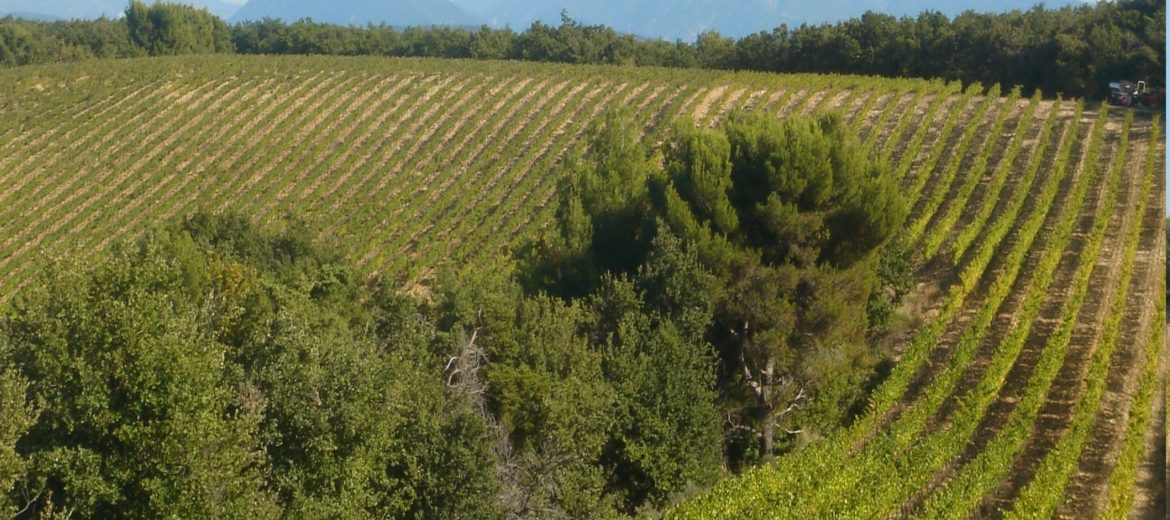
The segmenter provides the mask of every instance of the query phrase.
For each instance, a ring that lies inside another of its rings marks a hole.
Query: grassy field
[[[788,76],[508,63],[378,59],[212,57],[101,62],[7,70],[0,78],[0,301],[7,301],[50,258],[94,256],[123,237],[200,210],[239,212],[269,224],[296,215],[366,269],[415,287],[444,264],[489,261],[551,221],[559,164],[582,146],[592,120],[613,107],[631,111],[653,141],[681,115],[715,126],[733,109],[784,115],[837,109],[872,152],[887,159],[899,173],[912,208],[905,230],[919,252],[918,287],[909,300],[920,323],[899,337],[900,363],[873,396],[869,412],[842,433],[725,483],[670,513],[684,518],[1057,516],[1118,518],[1156,510],[1165,479],[1156,447],[1164,435],[1164,310],[1165,142],[1159,122],[1143,114],[1103,110],[1072,100],[1026,99],[1014,92],[974,91],[936,82],[833,76]]]

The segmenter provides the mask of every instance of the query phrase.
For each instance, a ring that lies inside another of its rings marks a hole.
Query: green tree
[[[0,406],[13,417],[35,419],[27,429],[17,420],[0,429],[0,483],[11,489],[12,475],[20,474],[11,501],[43,516],[56,512],[106,517],[310,517],[487,518],[500,516],[488,428],[463,397],[450,392],[440,377],[444,360],[434,354],[436,331],[414,305],[375,285],[372,290],[337,254],[314,244],[305,226],[291,225],[282,233],[261,233],[241,218],[200,215],[180,225],[158,230],[123,248],[93,270],[62,265],[18,300],[0,328]],[[17,460],[4,449],[16,435]]]
[[[708,486],[717,478],[722,463],[720,417],[716,409],[715,362],[712,347],[702,339],[712,309],[703,295],[716,281],[698,263],[696,254],[666,232],[649,247],[648,262],[631,277],[604,274],[588,283],[596,288],[588,297],[567,301],[521,287],[512,271],[475,268],[443,282],[437,308],[441,328],[450,331],[457,344],[478,346],[487,362],[482,367],[482,383],[473,387],[485,393],[485,412],[499,425],[498,444],[505,507],[515,516],[541,518],[608,517],[661,507],[689,485]],[[461,378],[470,371],[460,355],[451,358]]]
[[[605,490],[606,478],[599,461],[615,422],[612,413],[617,400],[611,383],[604,379],[601,354],[578,332],[586,316],[583,309],[545,296],[525,296],[507,272],[485,273],[469,272],[446,282],[438,304],[440,326],[455,336],[468,333],[490,361],[483,369],[483,385],[487,392],[485,406],[499,425],[498,451],[504,507],[514,516],[525,518],[605,518],[614,516],[617,504],[614,496]]]
[[[734,62],[735,51],[735,43],[733,39],[721,36],[717,31],[705,31],[697,37],[695,47],[698,63],[700,67],[711,69],[730,68]]]
[[[485,26],[471,34],[468,52],[468,56],[474,59],[483,59],[500,60],[508,58],[512,54],[517,36],[512,30],[508,28],[497,30]]]
[[[649,159],[644,148],[638,140],[638,130],[628,117],[615,112],[605,115],[591,130],[592,139],[584,155],[570,161],[559,190],[560,204],[557,211],[558,233],[550,234],[523,253],[519,275],[528,289],[536,291],[545,289],[560,297],[583,297],[597,287],[604,272],[633,273],[649,251],[655,224],[651,212],[648,179],[656,167]]]
[[[700,265],[696,254],[665,229],[656,237],[647,261],[632,278],[606,276],[600,288],[589,298],[592,320],[587,329],[602,350],[606,378],[614,385],[617,395],[615,432],[608,444],[603,462],[608,468],[611,489],[620,490],[627,513],[644,507],[660,507],[690,486],[707,486],[717,479],[722,462],[721,421],[716,405],[714,348],[703,339],[714,308],[706,296],[713,291],[716,280]]]
[[[37,415],[35,409],[25,401],[29,383],[15,370],[5,367],[0,370],[0,417],[5,418],[0,424],[0,497],[11,497],[11,500],[0,499],[0,514],[14,516],[31,499],[22,492],[15,492],[18,485],[22,483],[27,471],[27,463],[21,456],[17,449],[17,443],[35,422]],[[4,351],[5,346],[0,338],[0,355],[7,360],[8,356]]]
[[[598,129],[592,148],[563,186],[558,228],[533,246],[525,256],[529,285],[573,300],[604,286],[610,295],[622,294],[620,280],[641,278],[648,317],[609,320],[605,330],[638,330],[639,343],[652,345],[675,328],[686,336],[707,338],[720,359],[719,386],[733,413],[729,434],[732,461],[775,453],[776,429],[824,431],[841,423],[879,357],[867,345],[867,302],[882,283],[877,271],[879,252],[906,215],[889,168],[868,158],[837,116],[776,121],[759,116],[736,115],[717,131],[700,130],[683,121],[664,148],[661,169],[620,116],[611,116]],[[673,249],[691,252],[704,275],[663,275],[673,269],[697,273],[676,260],[670,270],[656,265],[679,254],[668,253],[672,235],[682,243]],[[691,343],[688,351],[703,352],[707,342]],[[734,440],[749,431],[755,446]],[[680,314],[674,308],[707,309]]]
[[[433,326],[411,305],[384,287],[369,288],[334,247],[318,247],[306,226],[294,223],[275,236],[258,232],[243,218],[199,215],[184,224],[184,229],[202,249],[214,252],[222,268],[211,276],[211,293],[222,295],[219,325],[220,337],[237,347],[238,376],[234,383],[249,408],[262,409],[261,433],[272,469],[270,484],[285,501],[286,514],[301,517],[335,516],[352,517],[454,518],[494,516],[498,510],[492,498],[496,489],[486,428],[462,398],[449,395],[440,377],[443,360],[430,352],[438,339]]]
[[[235,51],[229,27],[222,21],[204,9],[198,9],[187,5],[157,2],[149,6],[138,0],[131,0],[126,12],[126,22],[131,40],[151,55],[209,54]]]
[[[42,504],[93,515],[153,517],[173,515],[204,517],[275,516],[275,498],[265,489],[263,478],[264,453],[256,435],[260,417],[232,409],[230,388],[225,385],[223,365],[228,350],[201,326],[206,322],[199,303],[180,290],[184,271],[200,261],[195,258],[166,262],[158,244],[148,241],[120,252],[89,276],[65,269],[50,274],[42,286],[23,297],[5,322],[4,332],[11,345],[9,360],[29,382],[30,399],[42,412],[20,443],[30,466],[30,488],[44,491]]]

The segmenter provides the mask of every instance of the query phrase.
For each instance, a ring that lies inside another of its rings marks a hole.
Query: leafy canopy
[[[869,299],[882,294],[889,269],[880,270],[883,247],[899,228],[906,212],[889,167],[870,159],[837,115],[779,121],[756,115],[735,114],[718,130],[699,129],[687,120],[679,123],[658,157],[639,142],[634,124],[620,114],[611,114],[599,123],[591,147],[574,163],[561,189],[557,227],[526,250],[520,271],[527,287],[573,300],[611,295],[623,280],[641,281],[641,297],[655,314],[687,337],[705,339],[688,348],[711,348],[719,359],[718,388],[733,417],[726,431],[730,461],[773,454],[774,425],[785,424],[793,430],[833,428],[857,399],[879,356],[866,344],[870,323],[880,324],[881,316],[870,317]],[[736,439],[747,430],[761,443],[757,450]],[[621,331],[621,322],[610,322],[606,329]],[[679,255],[692,260],[678,264]]]
[[[96,517],[347,517],[456,518],[497,516],[493,463],[484,423],[460,396],[449,394],[439,378],[443,360],[431,352],[439,336],[412,304],[379,287],[369,287],[338,256],[312,244],[304,227],[292,226],[277,234],[261,233],[241,218],[202,215],[176,226],[153,231],[93,268],[61,264],[20,299],[0,325],[0,408],[17,420],[0,427],[0,482],[13,510],[24,508],[42,517],[77,512]]]

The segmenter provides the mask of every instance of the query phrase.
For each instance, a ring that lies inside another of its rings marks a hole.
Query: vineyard
[[[938,82],[836,76],[776,75],[430,60],[213,57],[181,60],[152,59],[15,69],[0,77],[0,301],[8,301],[48,259],[92,257],[127,236],[198,211],[237,211],[264,223],[300,217],[324,240],[338,243],[362,268],[419,288],[443,265],[493,261],[552,220],[560,164],[581,150],[593,121],[615,106],[630,111],[654,142],[682,115],[712,127],[736,109],[783,116],[838,109],[871,153],[886,159],[900,176],[910,208],[904,234],[918,252],[917,288],[908,298],[920,323],[899,336],[899,362],[870,398],[869,409],[846,430],[724,483],[669,512],[675,518],[1145,517],[1164,506],[1165,379],[1164,375],[1165,139],[1161,121],[1146,114],[1108,110],[1079,101],[1021,97],[1019,90],[986,92]]]

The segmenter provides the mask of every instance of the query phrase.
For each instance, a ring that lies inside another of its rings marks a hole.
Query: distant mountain
[[[33,14],[51,19],[95,19],[101,17],[117,18],[122,16],[130,0],[0,0],[0,12]],[[222,0],[171,0],[171,3],[181,3],[207,9],[212,13],[226,20],[242,6]],[[146,3],[153,3],[153,0],[147,0]]]
[[[838,21],[859,16],[867,11],[913,16],[925,10],[936,10],[952,16],[969,9],[984,12],[998,12],[1030,8],[1036,0],[618,0],[252,0],[242,6],[229,0],[168,0],[204,8],[223,19],[235,22],[271,17],[290,22],[305,18],[327,23],[364,26],[368,23],[408,26],[448,25],[473,26],[483,24],[524,30],[537,20],[552,25],[559,24],[562,10],[566,10],[570,17],[583,23],[607,25],[621,32],[647,37],[691,41],[702,31],[715,30],[726,36],[739,37],[759,31],[768,31],[782,24],[794,27],[803,23],[816,24]],[[112,18],[121,17],[129,0],[0,0],[0,12],[37,20]],[[1050,8],[1090,3],[1095,0],[1051,0],[1045,3]]]
[[[290,22],[305,18],[311,18],[317,22],[345,25],[387,24],[393,26],[468,26],[479,25],[483,22],[449,0],[334,0],[330,1],[314,0],[249,0],[230,20],[235,22],[273,18]]]
[[[60,17],[49,15],[43,13],[27,12],[22,12],[19,11],[15,12],[0,12],[0,18],[6,17],[10,17],[18,19],[46,22],[58,21],[62,20]]]
[[[973,11],[983,13],[996,13],[1017,10],[1028,10],[1041,3],[1041,0],[852,0],[833,0],[817,2],[813,5],[786,0],[780,0],[781,4],[788,3],[793,7],[792,11],[805,16],[811,16],[822,9],[827,15],[823,21],[832,22],[859,16],[868,10],[898,16],[915,16],[926,10],[938,11],[952,17],[966,11]],[[1093,3],[1097,0],[1043,0],[1046,9],[1055,9],[1071,5],[1083,5]],[[820,23],[822,20],[810,20],[809,23]]]
[[[897,16],[917,14],[925,10],[935,10],[951,16],[967,10],[997,12],[1030,8],[1036,0],[738,0],[730,2],[722,0],[454,0],[458,4],[494,26],[508,26],[521,31],[537,20],[557,26],[563,9],[573,19],[589,25],[600,24],[609,26],[619,31],[649,37],[693,41],[700,32],[715,30],[726,36],[740,37],[760,31],[768,31],[782,24],[796,27],[803,23],[814,24],[839,21],[859,16],[868,11],[887,13]],[[1050,8],[1086,3],[1080,0],[1054,0],[1045,3]]]
[[[242,7],[241,4],[229,2],[222,0],[184,0],[177,3],[183,3],[197,7],[207,8],[209,12],[226,21],[238,11]],[[122,2],[125,4],[129,2]]]
[[[620,32],[649,37],[691,40],[701,32],[714,28],[727,35],[743,35],[789,22],[777,8],[775,0],[738,0],[731,2],[719,0],[459,0],[491,24],[502,26],[507,25],[519,30],[525,29],[537,20],[547,24],[559,25],[562,9],[575,20],[588,24],[604,24]]]
[[[11,13],[34,13],[38,18],[77,19],[92,19],[104,16],[111,17],[118,17],[124,10],[129,2],[123,2],[119,0],[0,0],[0,11]]]

